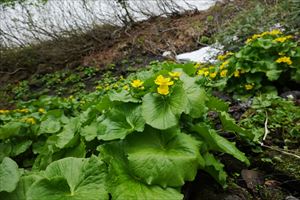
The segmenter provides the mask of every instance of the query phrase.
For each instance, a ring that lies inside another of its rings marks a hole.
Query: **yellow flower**
[[[119,87],[118,83],[115,83],[113,86],[113,88],[118,88]]]
[[[157,88],[157,92],[160,94],[165,95],[169,94],[169,86],[167,85],[161,85]]]
[[[133,80],[131,83],[131,86],[135,88],[138,88],[142,86],[144,82],[138,79],[137,80]]]
[[[23,113],[28,113],[29,111],[30,110],[25,108],[23,109],[19,109],[15,110],[16,112]]]
[[[32,125],[36,124],[36,122],[34,118],[30,117],[29,118],[25,118],[24,121],[25,122],[29,124],[33,124]]]
[[[6,114],[10,112],[9,110],[0,110],[0,114]]]
[[[129,89],[128,85],[124,85],[123,88],[124,90],[128,90]]]
[[[44,110],[46,109],[41,108],[40,109],[39,107],[38,112],[43,113],[47,112]]]
[[[199,69],[201,70],[198,70],[197,74],[201,76],[202,75],[203,75],[205,71],[203,69]]]
[[[289,35],[290,36],[280,37],[273,40],[273,41],[282,43],[289,39],[293,38],[293,36]]]
[[[197,63],[194,65],[194,69],[195,67],[196,69],[200,67],[201,65],[201,63]]]
[[[206,74],[207,77],[208,73],[206,72],[208,72],[208,68],[202,68],[198,70],[197,74],[201,76],[205,74]]]
[[[248,44],[252,42],[254,40],[252,38],[248,38],[245,43]]]
[[[236,70],[234,73],[234,77],[240,77],[240,73],[239,70]]]
[[[222,61],[227,57],[224,55],[219,55],[217,58],[218,60]]]
[[[286,56],[285,56],[278,58],[276,61],[276,63],[287,63],[289,65],[293,64],[292,63],[291,58]]]
[[[169,72],[169,75],[176,80],[178,80],[179,76],[180,78],[181,73],[179,72]]]
[[[228,52],[223,55],[219,55],[217,59],[221,61],[225,60],[228,56],[235,54],[233,53],[229,51],[230,52]]]
[[[220,66],[220,70],[224,70],[222,69],[226,68],[229,63],[229,61],[227,61],[223,62]]]
[[[266,32],[270,35],[278,35],[283,33],[278,29],[275,29],[269,32]]]
[[[226,77],[226,76],[228,72],[228,70],[224,69],[226,70],[222,70],[220,73],[221,78],[222,77]]]
[[[247,84],[244,86],[246,90],[250,90],[253,89],[254,85],[253,83],[251,84]]]
[[[214,72],[209,74],[210,78],[212,78],[212,79],[216,77],[217,76],[217,72]]]
[[[264,32],[263,34],[254,34],[252,37],[253,41],[254,40],[263,36],[264,36]]]
[[[162,86],[160,85],[164,85],[169,86],[174,84],[174,82],[169,80],[172,80],[170,78],[166,78],[161,75],[160,75],[156,78],[155,83],[156,84]]]
[[[272,41],[277,42],[278,42],[282,43],[286,41],[288,39],[285,37],[280,37],[278,38],[277,38]]]
[[[96,87],[97,90],[102,90],[104,88],[100,85],[99,85],[97,86]]]

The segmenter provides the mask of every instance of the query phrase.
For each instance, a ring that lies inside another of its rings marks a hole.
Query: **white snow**
[[[0,34],[0,42],[2,39],[4,43],[12,43],[20,41],[27,42],[34,41],[37,37],[41,39],[47,38],[47,34],[42,34],[45,32],[53,32],[57,34],[63,30],[72,30],[78,26],[84,29],[88,29],[96,24],[103,24],[103,22],[113,24],[120,24],[121,22],[117,16],[123,13],[116,13],[116,4],[111,0],[48,0],[45,5],[36,6],[37,0],[28,0],[28,3],[24,4],[16,4],[16,6],[11,8],[10,7],[6,8],[0,6],[0,30],[14,36],[8,39]],[[143,20],[148,18],[150,13],[160,15],[163,11],[157,3],[157,0],[127,0],[131,7],[130,11],[134,19],[137,21]],[[217,0],[171,0],[184,9],[190,9],[205,10],[215,4]],[[38,30],[34,34],[29,30],[36,29]],[[31,26],[32,22],[37,28]]]
[[[216,44],[210,46],[204,47],[198,50],[181,54],[177,55],[176,58],[179,61],[191,61],[200,63],[209,62],[213,63],[216,62],[216,56],[222,52],[222,46]]]

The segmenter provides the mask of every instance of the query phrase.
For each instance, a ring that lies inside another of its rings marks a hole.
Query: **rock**
[[[263,175],[260,172],[252,170],[244,170],[246,169],[242,170],[241,175],[246,184],[247,188],[251,189],[254,193],[257,191],[257,189],[256,191],[257,186],[265,184],[264,183]]]

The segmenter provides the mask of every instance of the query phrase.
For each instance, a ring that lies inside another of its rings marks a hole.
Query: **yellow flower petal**
[[[236,70],[234,73],[234,77],[240,77],[240,73],[239,70]]]
[[[131,86],[135,88],[141,87],[142,86],[144,82],[138,79],[137,80],[133,80],[131,83]]]
[[[292,63],[291,58],[286,56],[284,56],[279,58],[274,62],[279,63],[287,63],[289,65],[293,64]]]
[[[220,76],[224,78],[224,76],[225,78],[228,72],[228,70],[224,69],[226,70],[222,70],[220,73]]]
[[[214,72],[209,74],[210,78],[215,78],[217,76],[217,72]]]
[[[44,110],[46,109],[41,108],[40,109],[39,107],[38,112],[43,113],[47,112]]]
[[[254,84],[247,84],[244,86],[246,90],[252,90],[254,86]]]
[[[169,80],[172,80],[170,78],[166,78],[161,75],[159,75],[154,82],[156,83],[154,84],[161,85],[165,85],[169,86],[174,84],[174,82]]]
[[[169,72],[169,75],[176,80],[180,77],[181,73],[179,72]]]
[[[157,88],[157,92],[162,95],[165,95],[169,94],[169,86],[167,85],[161,85]]]

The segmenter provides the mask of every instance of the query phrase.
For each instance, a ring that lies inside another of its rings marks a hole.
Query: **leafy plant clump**
[[[240,122],[241,126],[254,130],[255,129],[261,133],[260,135],[263,135],[265,131],[265,127],[266,125],[269,131],[269,136],[273,138],[275,143],[277,142],[279,146],[284,146],[287,148],[294,148],[300,140],[300,109],[295,105],[293,101],[284,99],[274,94],[263,94],[254,98],[251,108],[244,113]]]
[[[16,179],[9,182],[2,182],[5,177],[1,175],[0,195],[1,199],[80,199],[109,199],[109,194],[114,199],[183,199],[183,194],[179,191],[185,182],[194,180],[199,169],[206,171],[226,188],[226,173],[223,165],[214,154],[218,152],[229,154],[249,166],[249,160],[234,144],[219,134],[214,127],[214,123],[209,120],[208,112],[218,112],[224,130],[237,133],[240,137],[248,141],[254,141],[254,136],[251,132],[236,125],[227,113],[228,105],[215,97],[210,96],[199,84],[199,76],[194,77],[196,70],[192,64],[184,64],[166,63],[161,66],[134,74],[113,89],[97,91],[79,100],[73,97],[67,99],[57,98],[42,98],[38,101],[32,101],[22,105],[27,106],[16,110],[1,110],[0,117],[1,160],[3,165],[11,165],[15,168],[0,174],[12,173]],[[16,160],[20,168],[16,167]]]
[[[300,83],[300,48],[291,35],[285,35],[279,30],[276,29],[271,31],[253,35],[252,37],[248,38],[245,45],[236,53],[229,52],[224,55],[220,55],[217,59],[221,60],[214,66],[200,68],[198,74],[208,79],[207,85],[213,87],[230,92],[234,92],[240,94],[252,93],[258,90],[268,88],[265,86],[273,86],[275,82],[282,84],[292,80],[295,83]]]

